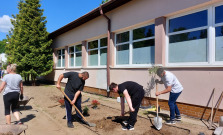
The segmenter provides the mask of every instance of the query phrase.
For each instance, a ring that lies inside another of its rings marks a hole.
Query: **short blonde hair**
[[[17,64],[11,64],[10,67],[11,71],[16,72]]]

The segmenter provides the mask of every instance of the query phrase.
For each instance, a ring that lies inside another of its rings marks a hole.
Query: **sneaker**
[[[128,130],[134,130],[134,126],[133,126],[129,124],[126,126]]]
[[[21,125],[24,124],[20,121],[17,121],[13,124],[17,125]]]
[[[128,122],[126,121],[121,122],[126,126],[128,125]]]
[[[173,120],[169,120],[165,123],[171,125],[173,124],[175,124],[177,123]]]
[[[74,126],[72,122],[67,122],[67,126],[70,128],[74,128]]]
[[[175,120],[177,121],[181,121],[181,116],[176,116]]]
[[[126,126],[122,126],[122,130],[128,130]]]

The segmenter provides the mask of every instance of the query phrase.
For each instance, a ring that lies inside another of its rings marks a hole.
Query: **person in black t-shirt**
[[[80,73],[74,72],[67,72],[60,75],[57,82],[57,86],[55,86],[59,89],[61,89],[60,83],[63,78],[68,78],[68,80],[64,91],[66,95],[70,98],[71,102],[71,103],[68,101],[66,97],[64,97],[65,101],[66,113],[67,122],[67,126],[70,128],[73,128],[74,126],[72,122],[72,105],[74,104],[82,114],[81,103],[81,97],[82,99],[81,90],[82,92],[85,84],[85,80],[89,78],[89,73],[87,72]],[[80,114],[76,111],[77,117],[83,122],[84,122]]]
[[[123,124],[126,125],[121,128],[124,130],[134,130],[134,126],[137,120],[137,115],[140,105],[145,93],[143,88],[144,87],[135,82],[129,81],[122,83],[118,85],[119,84],[113,83],[111,83],[109,87],[109,88],[111,91],[119,93],[119,94],[121,98],[121,116],[124,116],[124,109],[125,111],[124,104],[124,96],[126,100],[130,110],[130,116],[128,120],[129,121],[124,121]]]

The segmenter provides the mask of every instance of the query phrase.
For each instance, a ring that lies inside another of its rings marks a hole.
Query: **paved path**
[[[4,114],[4,107],[3,96],[3,92],[1,92],[0,95],[0,124],[5,124],[6,122]]]

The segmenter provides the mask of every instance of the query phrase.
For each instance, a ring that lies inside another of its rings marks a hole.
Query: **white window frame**
[[[114,55],[115,53],[114,58],[115,56],[114,61],[114,67],[117,68],[129,68],[140,67],[144,68],[151,67],[156,63],[146,64],[132,64],[133,48],[133,43],[136,42],[148,40],[153,39],[155,40],[155,33],[154,35],[153,37],[149,37],[135,40],[133,40],[133,30],[143,27],[155,24],[154,22],[151,23],[143,25],[127,30],[121,31],[117,33],[115,33],[115,45],[114,52],[115,50]],[[121,45],[125,45],[123,44],[129,44],[129,64],[118,65],[116,64],[116,60],[117,46]],[[120,34],[125,32],[129,32],[129,41],[127,42],[120,43],[116,43],[117,39],[117,34]],[[155,28],[154,27],[154,32],[155,32]],[[154,45],[155,47],[155,43],[154,41]]]
[[[97,67],[102,68],[106,68],[107,64],[105,65],[101,65],[100,60],[100,50],[106,48],[107,48],[108,45],[106,46],[101,47],[100,42],[101,39],[107,38],[108,37],[104,37],[102,38],[91,40],[90,39],[87,43],[87,67],[90,68],[99,68]],[[98,52],[98,65],[96,66],[90,66],[88,63],[88,52],[90,51],[94,51],[92,50],[97,50]],[[98,44],[98,48],[90,49],[88,49],[88,43],[94,41],[96,41],[97,39]],[[107,58],[106,61],[107,63]]]
[[[170,17],[169,16],[166,20],[166,61],[165,59],[166,63],[165,64],[169,67],[203,67],[208,66],[206,67],[215,66],[222,66],[223,62],[216,62],[215,59],[215,27],[218,26],[222,26],[223,23],[216,25],[214,24],[215,16],[215,7],[218,6],[223,5],[223,3],[219,4],[213,5],[206,7],[202,8],[188,12]],[[207,29],[207,62],[191,62],[173,63],[169,63],[169,36],[173,35],[178,34],[201,30],[203,29]],[[169,33],[169,20],[190,14],[192,14],[203,10],[207,10],[207,17],[208,21],[207,26],[200,27],[198,28],[194,28],[187,30],[180,31]]]
[[[58,49],[57,52],[59,51],[61,51],[61,55],[60,55],[57,53],[57,58],[56,56],[57,59],[56,68],[59,68],[57,69],[61,68],[65,68],[65,66],[66,65],[62,66],[63,65],[62,60],[64,55],[65,57],[65,48],[61,48],[63,49]],[[58,66],[57,62],[58,64],[59,58],[60,57],[61,57],[61,64],[62,65]],[[64,54],[62,54],[62,50],[64,50]],[[66,64],[66,59],[63,60],[65,60],[65,64]]]
[[[82,44],[77,44],[73,46],[69,46],[68,49],[68,68],[81,68],[82,66],[83,65],[79,66],[76,66],[76,53],[83,53],[81,52],[83,51],[78,51],[76,52],[76,47],[77,45],[81,45],[82,47]],[[70,54],[74,54],[74,66],[70,66],[70,60],[71,62],[70,58]],[[72,53],[70,53],[70,48],[73,47],[74,47],[74,52]]]

